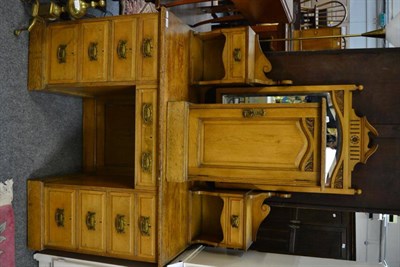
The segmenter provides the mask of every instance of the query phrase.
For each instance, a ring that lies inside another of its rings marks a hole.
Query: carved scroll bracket
[[[378,132],[368,121],[365,117],[358,117],[352,109],[350,120],[349,140],[350,152],[350,166],[352,171],[356,164],[360,162],[365,164],[370,156],[376,152],[378,145],[376,144],[370,146],[370,134],[374,136],[378,136]]]
[[[283,198],[290,198],[292,194],[284,194],[272,192],[267,192],[257,193],[255,192],[250,195],[250,197],[252,200],[252,238],[254,242],[256,240],[257,234],[259,227],[262,222],[268,215],[269,214],[271,209],[269,205],[265,204],[264,203],[265,199],[275,196]]]

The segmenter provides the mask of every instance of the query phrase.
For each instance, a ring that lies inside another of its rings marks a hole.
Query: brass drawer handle
[[[233,51],[233,55],[234,61],[239,62],[240,62],[242,58],[241,49],[239,48],[235,48]]]
[[[57,207],[55,214],[55,220],[57,227],[64,227],[64,220],[65,218],[64,213],[64,209],[58,208]]]
[[[142,153],[141,162],[141,166],[143,171],[149,173],[151,173],[152,169],[152,153],[150,152],[144,152]]]
[[[97,50],[98,43],[96,42],[91,42],[89,45],[88,50],[88,54],[90,62],[91,61],[97,61],[98,55],[98,48]]]
[[[244,109],[242,113],[243,117],[245,118],[249,118],[260,117],[265,116],[265,112],[264,109]]]
[[[118,42],[117,49],[117,54],[119,59],[124,59],[128,58],[126,56],[126,52],[127,48],[126,47],[127,41],[125,40],[121,40]]]
[[[153,105],[150,103],[144,103],[142,106],[142,118],[144,123],[147,124],[151,124],[153,121]]]
[[[144,38],[142,44],[142,53],[144,57],[152,57],[152,48],[153,50],[152,40],[149,38]]]
[[[88,211],[86,217],[86,225],[88,230],[95,230],[96,220],[96,213],[94,212]]]
[[[60,44],[57,49],[57,59],[59,64],[67,63],[66,62],[66,53],[67,55],[66,51],[67,45],[63,44]]]
[[[150,236],[150,230],[151,226],[150,221],[150,217],[142,216],[140,216],[139,221],[139,227],[141,234],[141,235],[146,236]]]
[[[239,216],[237,215],[231,215],[230,222],[232,227],[235,228],[239,228],[239,221],[240,223]]]
[[[115,228],[117,233],[125,233],[125,227],[126,223],[125,219],[125,215],[117,214],[115,220]]]

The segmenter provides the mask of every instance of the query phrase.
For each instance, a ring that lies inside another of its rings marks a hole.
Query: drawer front
[[[81,26],[82,46],[81,50],[82,54],[81,59],[82,57],[82,82],[107,81],[107,70],[109,49],[108,46],[108,39],[109,25],[108,21],[102,21],[100,22],[92,22],[82,23]]]
[[[227,235],[226,246],[231,247],[242,248],[244,239],[244,229],[245,223],[243,198],[239,198],[229,197],[227,205],[227,215],[226,219],[227,231]]]
[[[48,38],[49,42],[48,53],[49,60],[48,71],[49,75],[48,80],[48,84],[69,83],[73,83],[77,81],[77,68],[78,48],[77,44],[78,36],[78,25],[64,25],[66,26],[57,25],[55,26],[49,26],[48,31]]]
[[[111,254],[130,256],[134,255],[134,219],[134,195],[129,193],[109,192],[109,205],[108,228],[109,238],[107,251]]]
[[[202,108],[190,107],[189,124],[189,178],[200,179],[207,176],[207,180],[236,182],[259,183],[274,185],[295,185],[314,186],[319,184],[321,163],[319,158],[321,143],[320,129],[321,107],[313,104],[303,104],[299,106],[295,104],[247,105],[198,105]],[[238,171],[232,172],[232,167]]]
[[[139,51],[137,60],[138,66],[138,74],[137,81],[156,81],[158,77],[157,73],[158,67],[158,16],[154,15],[144,15],[139,18],[138,29],[138,45],[137,49],[138,53]]]
[[[76,247],[75,237],[76,233],[75,220],[76,220],[75,211],[76,191],[69,189],[62,189],[49,187],[45,189],[45,245],[47,246],[71,249]]]
[[[78,217],[79,245],[78,243],[79,249],[100,252],[105,252],[106,249],[105,244],[106,237],[105,204],[106,196],[105,192],[80,190],[79,193],[79,205],[78,203],[79,210]]]
[[[157,93],[156,89],[138,89],[136,92],[136,114],[140,114],[136,120],[136,131],[135,141],[136,145],[135,166],[135,183],[137,188],[144,187],[154,187],[156,184],[156,130],[157,106]]]
[[[224,53],[228,53],[224,55],[226,62],[226,66],[225,64],[227,79],[234,81],[238,80],[239,82],[245,80],[246,70],[246,62],[247,58],[246,47],[246,34],[243,30],[238,32],[230,32],[227,36],[227,47],[225,47]]]
[[[128,19],[119,19],[112,22],[113,37],[112,40],[112,49],[111,72],[111,81],[134,81],[136,74],[136,61],[137,27],[137,18],[130,18]]]
[[[136,221],[138,226],[136,231],[137,241],[137,256],[141,258],[145,258],[149,260],[155,260],[155,244],[156,232],[155,215],[155,211],[156,199],[154,194],[144,193],[139,193],[136,195],[137,213]]]

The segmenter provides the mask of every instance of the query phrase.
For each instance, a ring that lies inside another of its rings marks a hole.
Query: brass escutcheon
[[[151,103],[144,103],[142,106],[142,117],[144,124],[151,124],[153,120],[153,107]]]
[[[230,222],[232,227],[235,228],[239,228],[239,216],[237,215],[231,215]]]
[[[125,215],[117,214],[115,220],[115,228],[117,233],[125,233],[125,226],[126,224],[125,219]]]
[[[144,57],[152,57],[152,48],[153,50],[152,40],[149,38],[144,38],[142,44],[142,52]]]
[[[94,212],[88,211],[86,217],[86,225],[88,230],[95,230],[96,220],[95,215],[97,214]]]
[[[57,227],[64,227],[64,220],[65,218],[64,213],[64,209],[58,208],[57,207],[55,214],[55,220]]]
[[[260,117],[265,116],[265,112],[264,109],[244,109],[242,113],[243,117],[246,118]]]
[[[98,49],[97,50],[98,43],[96,42],[91,42],[89,45],[88,50],[88,54],[90,62],[91,61],[97,61]]]
[[[117,54],[119,59],[124,59],[128,58],[126,56],[126,49],[127,51],[126,47],[127,41],[125,40],[121,40],[118,42],[117,49]]]
[[[63,44],[60,44],[57,49],[57,59],[59,64],[67,63],[66,62],[66,51],[67,45]]]
[[[151,226],[150,221],[150,217],[142,216],[140,216],[139,221],[139,225],[140,231],[143,236],[150,236],[150,230]]]
[[[240,62],[242,58],[241,51],[241,49],[239,48],[235,48],[233,51],[233,57],[236,62]]]
[[[152,153],[150,152],[144,152],[142,153],[141,162],[141,166],[143,171],[149,173],[153,172],[152,171]]]

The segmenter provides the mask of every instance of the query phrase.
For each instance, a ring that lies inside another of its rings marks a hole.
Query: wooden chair
[[[301,3],[301,29],[319,28],[328,27],[338,27],[344,22],[347,17],[347,8],[342,2],[338,1],[330,1],[323,3],[315,5],[312,7],[306,7],[303,5],[311,0],[306,0]]]
[[[242,25],[247,24],[245,18],[235,7],[233,3],[229,0],[217,0],[212,1],[208,0],[176,0],[172,1],[152,0],[146,0],[154,3],[158,10],[161,6],[168,8],[175,7],[183,5],[196,4],[204,4],[197,7],[202,13],[211,15],[210,19],[203,20],[189,26],[196,27],[207,24],[212,24],[220,26],[226,25],[233,26],[238,24]]]

